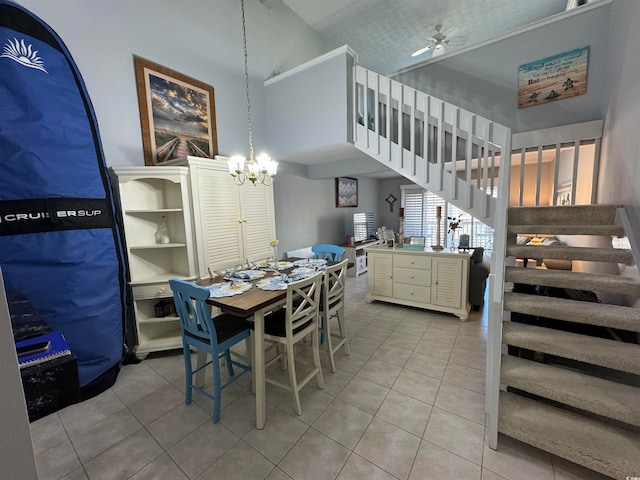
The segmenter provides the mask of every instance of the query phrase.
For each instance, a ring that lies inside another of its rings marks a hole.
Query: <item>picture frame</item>
[[[349,207],[358,207],[358,181],[356,178],[346,177],[337,177],[335,180],[336,204],[336,208]]]
[[[141,124],[145,165],[150,166],[157,165],[172,159],[188,155],[207,158],[213,158],[218,152],[214,87],[141,57],[134,55],[134,66]]]
[[[561,53],[519,66],[518,73],[518,96],[517,100],[519,109],[570,98],[586,94],[587,90],[588,70],[589,46],[584,47]]]

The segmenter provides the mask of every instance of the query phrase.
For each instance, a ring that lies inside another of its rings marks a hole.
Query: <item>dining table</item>
[[[224,312],[244,318],[253,317],[254,328],[253,332],[253,341],[252,370],[256,402],[256,429],[263,429],[266,421],[266,396],[265,373],[264,332],[265,317],[271,312],[284,306],[286,302],[287,290],[264,290],[256,286],[260,279],[246,280],[244,281],[253,285],[250,289],[238,295],[221,297],[209,297],[207,303],[219,308]],[[287,274],[294,268],[293,262],[300,259],[291,259],[286,262],[278,262],[282,265],[290,264],[290,267],[267,270],[265,277]],[[199,281],[198,284],[207,287],[224,281],[223,277],[216,277]]]

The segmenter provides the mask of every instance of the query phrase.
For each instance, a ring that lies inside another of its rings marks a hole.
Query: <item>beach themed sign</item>
[[[587,46],[521,65],[519,69],[518,80],[518,108],[524,108],[582,95],[586,93],[587,87],[587,70],[589,47]]]

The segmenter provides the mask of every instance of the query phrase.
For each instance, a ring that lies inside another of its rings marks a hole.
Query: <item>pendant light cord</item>
[[[248,125],[249,153],[249,160],[251,163],[254,159],[254,153],[252,141],[252,125],[250,103],[249,81],[248,66],[248,59],[247,40],[246,33],[244,0],[241,0],[242,22],[244,57],[245,76],[246,86],[247,109]]]

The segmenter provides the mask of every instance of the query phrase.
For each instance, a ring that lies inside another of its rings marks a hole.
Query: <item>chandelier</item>
[[[242,22],[245,73],[247,108],[249,150],[249,160],[240,155],[235,155],[230,158],[228,162],[229,172],[237,185],[243,185],[248,179],[253,185],[260,183],[267,185],[271,185],[276,174],[278,163],[274,161],[267,155],[263,153],[254,160],[254,151],[252,139],[252,130],[249,85],[247,43],[245,17],[244,0],[241,0]]]

